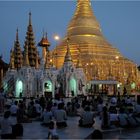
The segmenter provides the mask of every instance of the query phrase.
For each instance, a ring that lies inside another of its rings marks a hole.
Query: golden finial
[[[75,14],[75,16],[80,16],[78,15],[85,16],[93,16],[93,12],[91,7],[91,3],[90,0],[77,0],[77,6]]]
[[[29,12],[29,25],[31,25],[31,12]]]

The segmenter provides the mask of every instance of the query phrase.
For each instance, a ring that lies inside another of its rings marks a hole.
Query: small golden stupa
[[[136,84],[138,81],[138,70],[136,64],[130,60],[129,60],[123,56],[122,55],[117,48],[114,48],[104,37],[101,31],[100,25],[99,24],[95,17],[91,7],[91,3],[90,0],[77,0],[77,6],[74,15],[69,24],[67,28],[67,32],[65,37],[64,38],[60,43],[53,51],[53,54],[55,54],[54,59],[55,64],[54,65],[58,68],[59,68],[63,65],[64,61],[64,59],[67,47],[67,36],[70,38],[69,42],[72,59],[75,66],[80,62],[83,68],[88,80],[92,80],[96,79],[101,80],[107,80],[111,79],[116,80],[122,83],[122,84],[135,82]]]

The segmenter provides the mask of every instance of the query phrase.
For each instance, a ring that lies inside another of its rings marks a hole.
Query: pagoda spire
[[[31,12],[29,12],[29,25],[32,25],[32,23],[31,20],[32,22],[31,17]]]
[[[18,29],[17,27],[16,36],[16,41],[19,41],[18,33]]]
[[[15,67],[17,70],[21,68],[22,64],[22,57],[23,59],[22,52],[20,46],[19,40],[18,37],[18,30],[17,28],[16,35],[16,40],[14,42],[14,52],[13,50],[14,56],[14,63]]]
[[[93,16],[93,12],[91,7],[91,3],[90,0],[77,0],[77,7],[75,13],[74,17],[75,15],[75,17],[84,16]]]
[[[36,45],[35,47],[34,35],[31,19],[31,12],[29,12],[29,24],[27,28],[26,37],[25,43],[26,42],[27,42],[28,50],[29,63],[31,67],[35,67],[36,62],[37,50]]]
[[[90,0],[77,0],[77,4],[75,12],[73,17],[68,26],[67,30],[67,34],[71,39],[72,37],[71,41],[71,43],[74,37],[75,39],[80,41],[81,42],[79,39],[79,36],[80,38],[83,37],[84,39],[86,35],[86,38],[88,34],[88,38],[90,36],[102,36],[101,29],[99,24],[95,17],[92,9]],[[85,39],[83,40],[82,38],[82,43]],[[76,39],[77,37],[78,39]]]
[[[30,64],[29,63],[28,50],[28,46],[26,41],[25,43],[24,50],[25,48],[24,53],[24,55],[23,66],[27,66],[27,68]]]
[[[66,53],[64,62],[72,62],[71,53],[70,54],[69,42],[69,38],[67,38],[67,52]]]
[[[44,61],[46,58],[46,53],[47,53],[49,49],[50,43],[48,40],[47,36],[47,32],[46,35],[43,29],[43,36],[41,40],[38,44],[41,48],[42,46],[42,57]]]

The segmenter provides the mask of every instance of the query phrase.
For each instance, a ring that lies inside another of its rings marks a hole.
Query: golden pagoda
[[[136,64],[126,58],[120,53],[118,49],[113,47],[105,38],[102,33],[101,30],[100,26],[92,10],[90,0],[77,0],[77,4],[75,12],[73,17],[68,25],[67,30],[66,36],[64,38],[60,43],[53,51],[54,54],[56,54],[54,58],[55,62],[57,62],[56,67],[59,68],[63,65],[66,51],[67,49],[67,36],[68,36],[70,40],[69,39],[70,50],[73,62],[76,66],[79,62],[80,60],[80,64],[83,68],[88,80],[98,79],[101,80],[107,80],[111,79],[119,81],[123,84],[127,82],[129,78],[130,83],[133,82],[138,82],[138,72]]]

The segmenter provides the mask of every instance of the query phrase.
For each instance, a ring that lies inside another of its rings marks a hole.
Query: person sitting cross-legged
[[[10,111],[6,111],[4,114],[4,116],[0,123],[1,129],[1,139],[14,139],[15,138],[13,134],[12,133],[12,129],[13,123],[10,119],[11,112]]]
[[[116,110],[112,110],[109,112],[110,122],[111,127],[118,127],[119,126],[119,122],[118,115]]]
[[[47,127],[49,126],[51,121],[52,121],[52,117],[53,115],[51,111],[51,109],[48,105],[46,109],[43,113],[42,116],[43,123],[40,124]]]
[[[19,105],[19,107],[17,111],[17,122],[20,123],[28,123],[32,122],[27,116],[25,112],[25,108],[23,103],[22,101]]]
[[[11,116],[16,116],[17,115],[18,105],[18,101],[15,101],[13,105],[12,104],[10,108]]]
[[[66,112],[63,108],[63,103],[59,103],[58,105],[58,109],[56,110],[54,114],[54,119],[55,117],[57,127],[61,128],[62,127],[67,127],[66,119],[67,120]]]
[[[123,108],[120,108],[120,112],[118,116],[120,127],[121,127],[125,128],[123,127],[127,128],[129,125],[127,119],[128,121],[128,115],[125,113]]]
[[[93,127],[91,126],[95,123],[94,118],[94,114],[91,110],[90,112],[90,107],[88,106],[84,108],[86,109],[85,110],[81,116],[81,119],[79,121],[79,126],[82,127]]]

